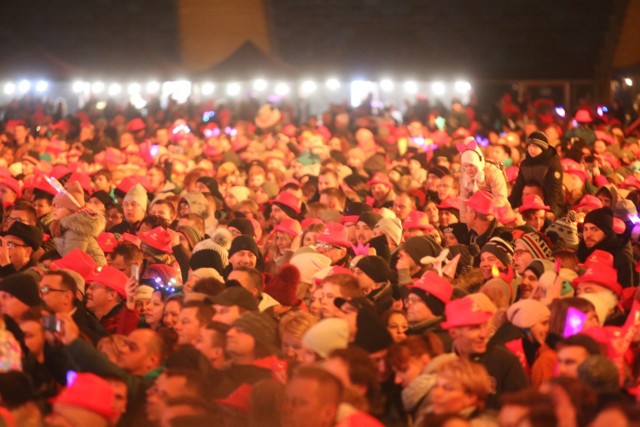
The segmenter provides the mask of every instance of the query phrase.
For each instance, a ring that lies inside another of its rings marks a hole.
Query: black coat
[[[527,388],[530,384],[525,372],[517,357],[508,350],[500,345],[488,346],[486,353],[472,356],[471,361],[482,364],[487,370],[495,385],[495,393],[489,395],[487,399],[487,408],[499,409],[499,397],[506,393],[512,393]]]
[[[516,181],[513,186],[509,201],[514,208],[518,207],[522,205],[522,192],[525,186],[531,182],[538,184],[544,191],[544,203],[550,206],[552,212],[558,217],[562,216],[565,199],[562,182],[563,175],[563,171],[559,156],[553,148],[549,148],[533,159],[528,155],[521,163]]]
[[[580,262],[585,262],[588,256],[594,251],[599,249],[608,252],[612,254],[614,259],[614,263],[613,267],[618,271],[618,283],[625,288],[635,286],[634,279],[634,270],[635,264],[633,259],[633,255],[630,243],[621,242],[616,235],[608,236],[592,248],[587,248],[583,240],[580,241],[576,254]]]

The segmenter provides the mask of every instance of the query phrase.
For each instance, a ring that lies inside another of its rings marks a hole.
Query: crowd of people
[[[497,106],[497,119],[487,123],[473,106],[454,100],[447,110],[419,99],[400,119],[395,112],[335,105],[322,115],[299,122],[288,105],[260,104],[252,100],[236,104],[150,104],[145,114],[111,105],[98,110],[93,102],[69,116],[40,102],[17,100],[5,108],[0,137],[0,193],[2,200],[0,253],[0,426],[285,426],[289,427],[372,426],[623,426],[636,424],[640,414],[640,293],[636,292],[639,270],[640,147],[635,126],[583,103],[568,120],[534,105],[519,105],[506,95]]]

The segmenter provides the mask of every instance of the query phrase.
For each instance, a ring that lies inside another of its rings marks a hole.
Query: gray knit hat
[[[247,312],[233,322],[232,327],[235,327],[252,336],[257,344],[259,344],[269,351],[273,353],[277,352],[277,324],[273,318],[263,313]]]
[[[198,215],[204,219],[208,218],[208,203],[205,197],[202,193],[198,192],[188,192],[182,196],[180,202],[184,201],[188,204],[190,208],[190,212]]]
[[[141,184],[138,183],[131,187],[131,188],[127,193],[123,201],[135,201],[141,206],[143,210],[147,211],[148,201],[148,197],[147,192]]]

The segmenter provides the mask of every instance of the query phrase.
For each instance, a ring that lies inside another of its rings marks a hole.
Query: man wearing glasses
[[[0,240],[0,277],[4,277],[17,272],[26,272],[30,274],[38,281],[40,280],[40,273],[34,268],[37,264],[34,258],[34,253],[41,247],[43,240],[43,233],[38,227],[20,222],[14,222],[9,229],[5,232]]]
[[[77,292],[77,286],[75,281],[72,276],[64,271],[59,270],[47,272],[40,281],[39,285],[40,295],[46,306],[55,314],[69,314],[78,326],[82,338],[96,345],[101,338],[107,335],[106,331],[95,317],[89,314],[84,304],[76,298]]]

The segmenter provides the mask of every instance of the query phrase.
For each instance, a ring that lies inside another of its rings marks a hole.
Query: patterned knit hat
[[[546,234],[553,239],[554,235],[560,240],[560,242],[556,241],[556,245],[561,246],[563,245],[570,249],[576,249],[579,244],[579,239],[577,225],[577,215],[575,211],[569,211],[566,216],[555,221],[554,223],[550,224],[546,230]]]
[[[529,232],[531,233],[524,233],[520,238],[516,240],[516,243],[519,242],[523,243],[530,251],[534,258],[545,259],[551,257],[552,253],[551,249],[547,243],[541,235],[537,233]]]
[[[499,237],[492,237],[481,249],[481,253],[488,252],[495,256],[502,262],[505,267],[511,265],[514,252],[513,246],[501,238]]]

